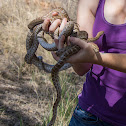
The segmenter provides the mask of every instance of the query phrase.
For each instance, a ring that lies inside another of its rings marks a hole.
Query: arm
[[[103,67],[108,67],[115,70],[119,70],[118,71],[126,73],[126,54],[122,54],[110,53],[98,53],[97,55],[98,59],[97,57],[96,62],[94,59],[94,63],[100,65],[105,66]]]
[[[93,0],[79,0],[77,15],[77,22],[79,25],[80,26],[80,30],[84,30],[88,32],[89,37],[92,37],[93,23],[94,25],[95,16],[95,12],[96,12],[99,1],[100,0],[91,1]],[[61,24],[61,21],[59,19],[55,20],[49,27],[49,19],[46,19],[43,24],[43,29],[46,31],[54,32],[59,25],[60,25],[60,31],[62,31],[67,21],[66,19],[63,20]],[[91,68],[92,64],[93,63],[79,63],[81,62],[75,63],[73,62],[72,64],[73,68],[77,74],[81,75],[79,76],[83,75]],[[60,49],[64,47],[64,39],[60,39],[59,41],[55,40],[56,45],[58,49]],[[53,51],[52,54],[54,58],[54,59],[58,61],[59,59]],[[58,13],[54,13],[51,15],[58,15]],[[87,45],[89,45],[88,43]],[[81,58],[83,58],[82,56]],[[91,50],[92,52],[92,49]]]
[[[99,1],[100,0],[91,1],[93,0],[79,0],[77,14],[77,23],[79,24],[81,32],[83,30],[87,31],[87,32],[90,38],[91,36],[92,38],[92,33],[94,21],[95,19],[95,15]],[[82,75],[83,75],[87,72],[88,72],[92,65],[91,63],[75,63],[77,64],[72,64],[74,71],[81,76]]]
[[[90,45],[91,44],[87,44],[85,41],[78,39],[80,38],[70,37],[69,40],[71,42],[74,44],[76,44],[80,46],[81,48],[81,50],[76,54],[70,57],[67,62],[69,62],[73,64],[84,63],[89,63],[101,65],[105,67],[107,67],[112,69],[117,70],[121,72],[125,72],[126,74],[126,54],[111,53],[107,53],[95,52]]]
[[[73,65],[74,70],[80,75],[82,75],[87,71],[89,70],[92,64],[96,64],[116,70],[120,71],[121,72],[125,72],[126,74],[126,54],[108,53],[98,53],[92,52],[92,51],[89,45],[88,45],[82,41],[76,38],[72,38],[69,40],[75,44],[81,45],[79,46],[82,47],[82,50],[76,55],[70,58],[68,62],[70,62],[76,65]],[[98,5],[99,1],[100,0],[96,0],[95,2],[91,0],[80,0],[79,3],[78,7],[77,22],[78,22],[80,26],[80,30],[86,30],[88,33],[90,38],[91,37],[92,37],[93,24],[94,24],[96,9]],[[88,54],[86,56],[86,52],[87,50]],[[90,4],[88,6],[88,3],[92,3]],[[90,57],[92,58],[89,58]],[[84,69],[81,69],[82,68]]]

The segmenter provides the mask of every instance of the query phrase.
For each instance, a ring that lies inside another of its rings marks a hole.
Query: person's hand
[[[52,24],[50,24],[50,19],[49,18],[47,18],[44,20],[42,28],[43,27],[43,30],[47,32],[54,33],[54,31],[59,27],[59,34],[63,29],[67,22],[67,18],[65,18],[62,21],[60,19],[56,19]],[[58,49],[63,48],[61,47],[62,44],[59,44],[58,41],[55,38],[54,40],[56,40],[56,45]],[[52,16],[57,16],[58,14],[57,12],[54,12],[52,13]],[[60,27],[59,26],[60,26]]]
[[[50,19],[48,18],[46,18],[43,23],[43,27],[44,31],[48,31],[46,32],[50,31],[48,32],[54,32],[57,28],[57,27],[61,26],[60,27],[59,31],[61,32],[63,29],[67,21],[67,18],[64,18],[62,21],[62,23],[60,19],[56,19],[50,26]],[[52,13],[52,16],[59,15],[57,14],[59,13],[56,12]]]
[[[51,25],[50,23],[50,19],[48,18],[46,18],[43,23],[43,26],[42,27],[45,32],[55,33],[54,32],[59,26],[59,33],[61,33],[61,32],[65,26],[67,22],[67,18],[65,18],[61,21],[60,19],[56,19]],[[59,40],[54,38],[55,44],[56,42],[57,49],[60,49],[64,47],[64,41],[59,41]],[[52,16],[56,16],[59,14],[57,12],[53,12],[52,15]],[[55,53],[53,52],[52,52],[53,54]]]
[[[94,51],[90,43],[87,43],[85,39],[85,41],[75,37],[69,37],[68,39],[68,43],[72,43],[80,46],[81,47],[80,51],[76,54],[70,57],[67,61],[68,62],[72,64],[85,63],[95,63],[98,59],[100,55]],[[65,39],[65,38],[63,35],[59,41],[59,43],[63,43]],[[53,51],[52,54],[55,60],[56,58],[57,62],[59,59]]]
[[[68,41],[66,42],[68,43],[73,42],[71,43],[76,44],[80,46],[81,48],[81,50],[76,54],[70,57],[67,61],[68,62],[72,64],[81,63],[95,63],[95,62],[97,59],[98,53],[95,53],[90,44],[86,42],[86,40],[84,41],[78,38],[73,37],[69,37]],[[56,19],[50,26],[50,19],[48,18],[44,20],[43,27],[44,31],[53,33],[60,25],[59,32],[61,32],[62,31],[67,22],[67,18],[65,18],[61,21],[60,19]],[[54,39],[58,50],[59,49],[60,49],[64,47],[64,42],[65,38],[63,35],[60,40]],[[58,61],[59,59],[60,58],[56,56],[55,52],[52,52],[53,58]],[[52,16],[59,15],[57,14],[59,13],[56,12],[52,13]]]

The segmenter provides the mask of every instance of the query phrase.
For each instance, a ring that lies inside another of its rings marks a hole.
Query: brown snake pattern
[[[75,22],[71,21],[66,11],[62,8],[59,8],[52,10],[50,13],[43,17],[38,18],[30,22],[31,23],[27,26],[30,30],[28,33],[26,41],[26,45],[27,53],[25,57],[25,61],[29,64],[33,64],[39,68],[37,69],[44,70],[47,72],[51,73],[53,83],[57,93],[57,97],[55,102],[53,106],[53,116],[50,122],[49,122],[47,126],[51,126],[55,123],[57,112],[57,107],[61,99],[61,88],[60,86],[58,72],[61,70],[68,69],[66,68],[70,67],[70,64],[65,64],[66,60],[71,56],[77,53],[81,48],[77,45],[70,45],[56,52],[57,55],[60,56],[60,60],[55,64],[57,65],[50,65],[42,61],[42,57],[37,57],[35,54],[39,44],[43,46],[43,48],[44,48],[50,51],[51,50],[56,51],[57,49],[55,43],[49,44],[47,43],[45,38],[44,37],[44,32],[42,28],[43,22],[45,18],[49,17],[51,22],[51,23],[56,19],[60,19],[62,20],[65,16],[68,20],[68,22],[62,32],[58,35],[58,39],[60,39],[63,34],[66,38],[69,36],[73,36],[77,37],[81,39],[87,40],[87,42],[91,42],[92,43],[90,43],[95,52],[98,52],[99,50],[98,46],[92,42],[96,40],[99,39],[100,36],[103,35],[104,32],[102,31],[97,34],[96,37],[92,38],[88,38],[88,35],[86,31],[79,31],[78,25]],[[58,16],[52,16],[53,11],[54,12],[58,12]],[[51,34],[52,38],[53,37],[55,36]],[[56,34],[58,34],[57,32]]]

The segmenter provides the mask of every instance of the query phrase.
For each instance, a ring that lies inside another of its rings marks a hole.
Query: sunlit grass
[[[36,105],[35,103],[36,110],[40,115],[41,116],[36,116],[33,111],[33,113],[35,117],[38,121],[39,122],[34,125],[37,126],[46,126],[47,124],[50,120],[52,116],[52,107],[54,102],[56,98],[56,92],[52,83],[50,75],[42,71],[40,71],[35,67],[32,65],[27,65],[24,61],[24,57],[26,53],[26,48],[25,46],[26,42],[26,38],[28,30],[27,26],[29,22],[37,17],[41,16],[47,13],[51,9],[52,9],[55,5],[44,8],[39,5],[40,4],[35,5],[34,3],[30,2],[29,6],[25,2],[25,0],[11,0],[7,3],[3,0],[3,5],[0,9],[0,42],[2,43],[3,53],[4,56],[8,65],[7,70],[11,71],[10,73],[15,77],[16,76],[17,76],[19,83],[22,83],[26,77],[30,80],[26,83],[26,86],[31,87],[31,89],[33,89],[34,94],[29,94],[31,95],[30,97],[35,94],[36,100]],[[68,125],[74,109],[78,101],[77,96],[78,98],[78,95],[81,91],[82,87],[83,86],[77,83],[83,80],[76,75],[69,71],[73,71],[71,68],[70,70],[65,72],[60,72],[59,77],[60,75],[60,82],[62,90],[62,98],[58,108],[57,118],[56,119],[55,126],[66,126]],[[48,52],[42,49],[40,46],[36,54],[38,55],[42,55],[44,57],[44,61],[54,64],[55,62],[52,57],[50,52]],[[19,120],[20,126],[24,126],[25,122],[21,116]],[[29,104],[30,111],[32,111],[30,107],[31,107],[33,103],[31,101]],[[4,113],[4,109],[0,109],[0,114]],[[70,7],[72,6],[68,4],[66,7]],[[70,0],[67,2],[69,3],[71,1]],[[68,9],[71,13],[72,11]],[[15,73],[16,75],[13,75]]]

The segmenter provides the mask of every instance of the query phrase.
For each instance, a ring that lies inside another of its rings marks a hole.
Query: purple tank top
[[[120,72],[109,68],[94,64],[91,70],[87,73],[86,77],[86,81],[83,86],[83,90],[81,94],[77,97],[79,97],[79,104],[84,110],[88,111],[97,116],[101,119],[114,125],[115,126],[126,126],[126,73]],[[100,52],[109,53],[119,53],[126,54],[126,22],[125,24],[115,25],[108,22],[106,20],[104,16],[104,8],[105,0],[100,0],[97,10],[96,14],[96,18],[94,23],[93,32],[93,36],[94,36],[100,31],[104,31],[105,34],[98,40],[95,43],[99,46]]]

